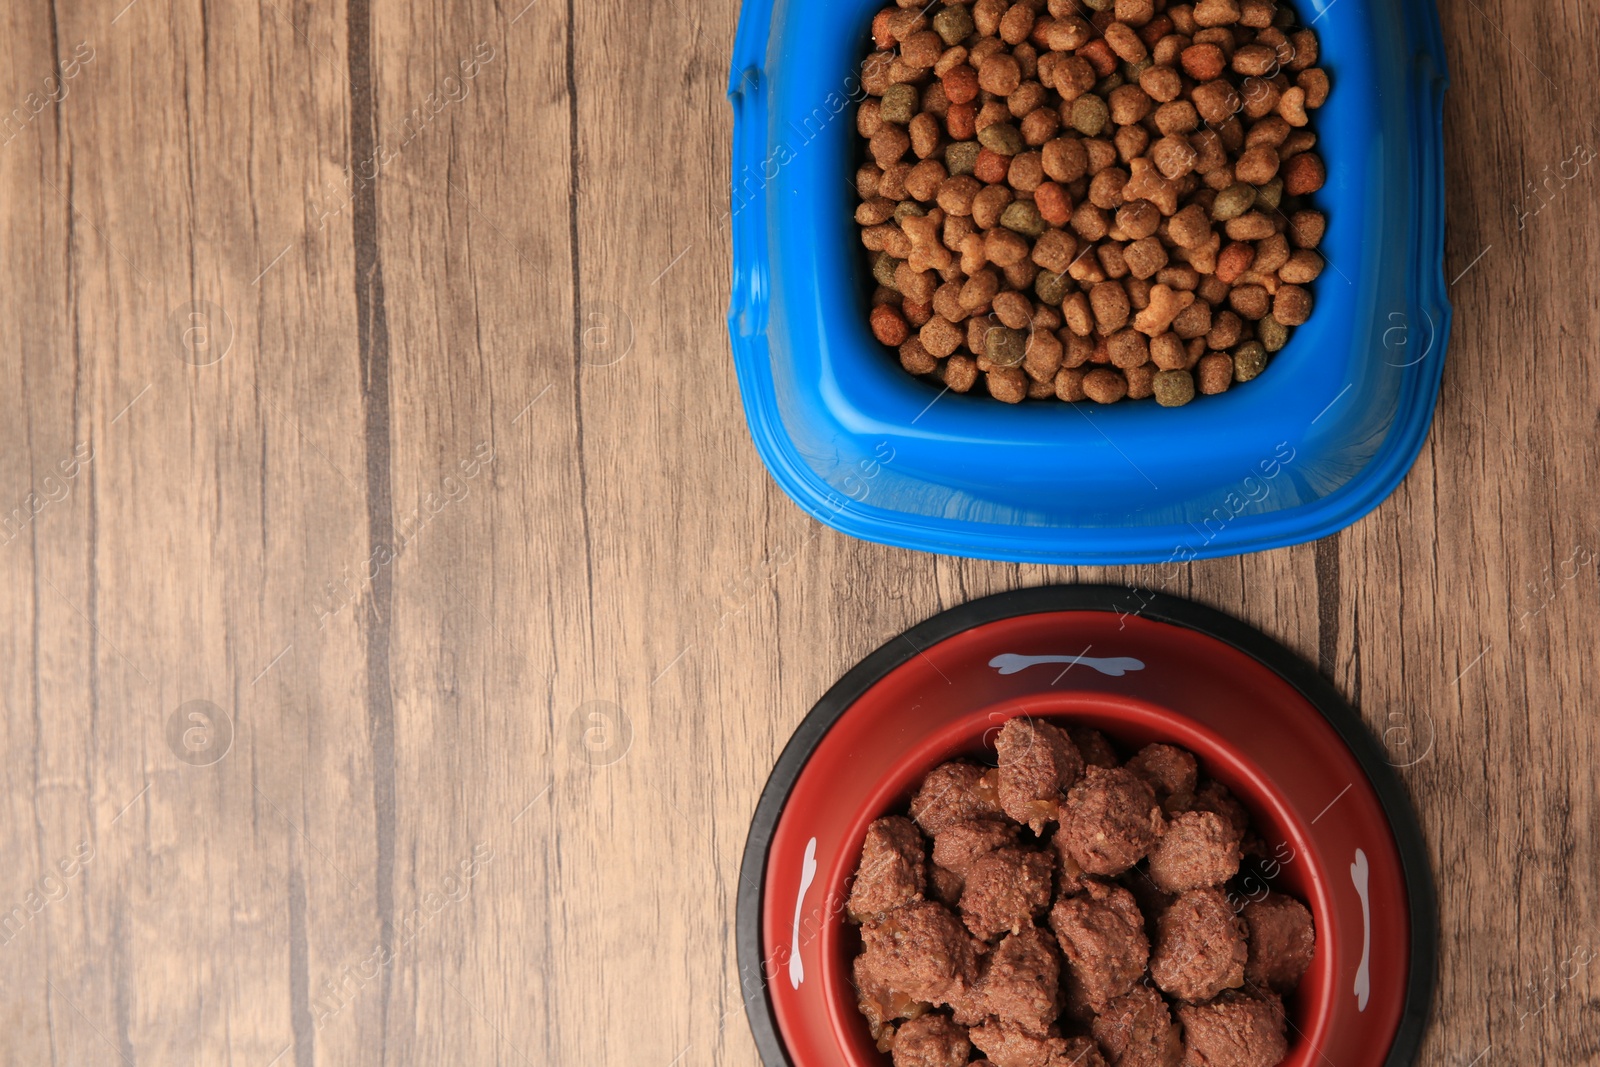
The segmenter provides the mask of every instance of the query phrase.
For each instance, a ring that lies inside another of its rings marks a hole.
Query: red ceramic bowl
[[[1414,816],[1392,768],[1357,716],[1323,680],[1280,646],[1226,616],[1174,598],[1116,587],[1061,587],[1002,594],[946,612],[885,645],[842,679],[808,715],[783,753],[757,808],[741,871],[737,941],[747,1010],[765,1067],[886,1067],[856,1007],[849,966],[860,940],[842,912],[868,823],[886,813],[902,812],[924,773],[955,755],[992,759],[992,737],[1005,720],[1021,714],[1098,727],[1127,751],[1155,740],[1184,746],[1246,805],[1275,859],[1239,892],[1287,891],[1308,903],[1317,925],[1317,951],[1309,971],[1288,1004],[1291,1046],[1286,1067],[1393,1067],[1411,1063],[1421,1037],[1432,987],[1435,931],[1432,888]]]

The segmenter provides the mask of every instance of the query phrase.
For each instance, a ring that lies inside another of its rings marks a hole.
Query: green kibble
[[[943,7],[932,19],[932,26],[947,46],[955,46],[973,34],[975,27],[971,14],[964,5],[953,3]]]
[[[898,267],[903,261],[892,256],[887,253],[880,253],[874,262],[872,272],[875,279],[880,285],[898,292],[898,288],[895,282],[895,274]]]
[[[1159,371],[1154,376],[1152,384],[1155,398],[1158,404],[1165,407],[1178,407],[1189,403],[1195,395],[1194,381],[1189,371],[1175,369]]]
[[[1109,108],[1102,98],[1093,94],[1084,94],[1074,101],[1071,108],[1071,125],[1084,136],[1093,137],[1098,135],[1109,121]]]
[[[1107,96],[1115,89],[1121,87],[1125,82],[1122,73],[1114,72],[1098,82],[1094,87],[1094,92],[1102,96]]]
[[[1111,10],[1114,6],[1115,0],[1083,0],[1085,6],[1095,11],[1100,12]]]
[[[1270,313],[1256,323],[1256,329],[1257,337],[1268,353],[1274,353],[1281,350],[1287,343],[1290,329],[1276,320]]]
[[[1025,148],[1025,141],[1017,127],[1009,123],[993,123],[978,131],[977,136],[981,145],[998,154],[1009,157],[1019,153]]]
[[[1071,289],[1071,280],[1068,275],[1041,269],[1035,280],[1035,293],[1043,303],[1053,306],[1060,306]]]
[[[1121,66],[1121,73],[1125,84],[1138,84],[1141,75],[1154,65],[1154,60],[1148,56],[1144,59],[1134,62],[1124,62]]]
[[[1266,367],[1268,355],[1265,347],[1260,341],[1249,341],[1238,346],[1233,350],[1234,380],[1241,383],[1249,381],[1258,376]]]
[[[906,126],[917,113],[919,101],[918,90],[910,84],[900,83],[889,87],[882,96],[879,113],[883,121]]]
[[[928,210],[914,200],[906,200],[898,203],[895,207],[893,217],[896,222],[901,222],[907,217],[924,217]]]
[[[1258,188],[1255,203],[1270,210],[1275,210],[1280,206],[1284,188],[1284,183],[1282,177],[1275,177]]]
[[[1257,196],[1257,188],[1247,183],[1237,182],[1222,190],[1217,194],[1212,207],[1212,218],[1218,221],[1228,221],[1242,216],[1254,206]]]
[[[1036,238],[1045,231],[1046,226],[1036,206],[1030,201],[1014,201],[1005,208],[1000,217],[1000,224],[1007,229],[1027,237]]]
[[[995,365],[1001,367],[1016,367],[1024,362],[1026,351],[1026,335],[1024,331],[1000,326],[993,326],[987,332],[984,339],[986,358]]]
[[[949,144],[945,150],[946,169],[949,175],[970,175],[974,173],[976,161],[981,150],[981,144],[976,141],[962,141]]]

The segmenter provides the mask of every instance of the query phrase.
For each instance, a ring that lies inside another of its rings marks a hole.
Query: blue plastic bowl
[[[1448,80],[1437,14],[1430,0],[1315,0],[1296,9],[1317,31],[1334,92],[1312,121],[1329,179],[1316,199],[1330,220],[1322,250],[1331,264],[1314,285],[1315,311],[1259,379],[1176,410],[1141,401],[1107,407],[1039,401],[1010,407],[986,397],[954,395],[906,374],[867,329],[869,282],[853,214],[858,77],[871,18],[884,0],[745,0],[735,43],[729,94],[735,111],[731,207],[733,274],[729,327],[746,414],[759,454],[778,483],[807,513],[853,537],[955,555],[1036,562],[1110,564],[1215,557],[1300,543],[1342,529],[1378,505],[1397,486],[1421,449],[1435,407],[1451,317],[1443,276],[1442,96]]]

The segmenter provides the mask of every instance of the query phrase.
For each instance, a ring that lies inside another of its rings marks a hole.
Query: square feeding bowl
[[[1430,0],[1299,0],[1290,5],[1317,32],[1333,92],[1311,121],[1329,177],[1313,203],[1329,217],[1322,250],[1329,266],[1312,286],[1316,309],[1259,378],[1173,410],[1143,399],[1107,406],[1049,400],[1006,405],[986,396],[957,395],[906,374],[867,328],[871,283],[853,214],[858,147],[855,119],[871,18],[885,0],[745,0],[734,48],[729,93],[734,109],[731,217],[733,260],[729,331],[747,419],[759,454],[779,485],[809,514],[838,530],[867,540],[947,554],[1033,562],[1100,564],[1176,561],[1267,549],[1317,539],[1355,522],[1396,488],[1422,447],[1436,402],[1451,318],[1443,275],[1442,96],[1448,80],[1437,13]]]

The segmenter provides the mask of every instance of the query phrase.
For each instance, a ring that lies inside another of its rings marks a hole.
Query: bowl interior
[[[852,823],[848,837],[855,842],[857,855],[869,823],[887,813],[903,813],[922,776],[940,763],[961,755],[994,764],[993,736],[1005,721],[1022,714],[1064,725],[1086,725],[1103,731],[1126,756],[1151,741],[1176,744],[1196,754],[1202,773],[1220,781],[1248,808],[1256,829],[1282,866],[1270,883],[1249,875],[1240,893],[1259,895],[1268,889],[1290,893],[1308,904],[1318,930],[1332,929],[1337,917],[1325,888],[1329,879],[1308,847],[1309,829],[1271,782],[1222,736],[1177,713],[1133,699],[1104,694],[1061,692],[1012,699],[954,720],[907,750]],[[856,927],[837,921],[822,928],[822,954],[830,963],[823,976],[832,1029],[850,1067],[881,1067],[890,1059],[876,1050],[857,1007],[850,966],[861,945]],[[1285,1002],[1296,1038],[1285,1066],[1312,1067],[1330,1019],[1333,994],[1332,952],[1319,951],[1296,993]],[[831,895],[847,898],[855,864],[848,849],[840,851],[825,881]]]
[[[1159,739],[1193,750],[1205,770],[1239,796],[1281,862],[1270,883],[1307,901],[1318,927],[1317,957],[1290,1006],[1293,1067],[1332,1061],[1344,1067],[1378,1067],[1386,1061],[1407,995],[1410,919],[1404,873],[1384,809],[1362,767],[1323,715],[1277,673],[1230,645],[1185,627],[1103,611],[1066,611],[1014,616],[974,627],[917,651],[865,689],[814,743],[787,796],[767,847],[761,918],[762,973],[785,1053],[794,1067],[881,1066],[856,1008],[848,969],[858,936],[842,914],[867,823],[904,805],[922,774],[953,754],[983,752],[986,734],[1012,715],[1025,714],[1082,722],[1102,729],[1124,749]]]

